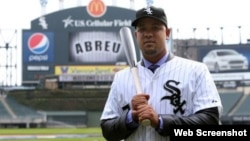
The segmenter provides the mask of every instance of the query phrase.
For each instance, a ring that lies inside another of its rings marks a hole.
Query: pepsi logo
[[[45,34],[41,33],[35,33],[31,35],[28,40],[28,47],[31,52],[35,54],[42,54],[46,52],[48,50],[49,46],[49,41],[48,37]]]

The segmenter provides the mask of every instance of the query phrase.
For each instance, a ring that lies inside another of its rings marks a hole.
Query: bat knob
[[[151,125],[151,121],[148,119],[143,120],[141,123],[143,126],[150,126]]]

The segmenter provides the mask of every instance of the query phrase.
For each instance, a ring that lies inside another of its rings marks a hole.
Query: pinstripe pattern
[[[174,106],[170,104],[170,100],[161,100],[162,97],[167,96],[171,96],[171,93],[164,88],[165,83],[169,80],[174,80],[180,82],[176,87],[180,88],[181,96],[181,101],[184,100],[186,101],[185,109],[185,113],[181,116],[187,116],[194,113],[199,110],[211,107],[217,106],[221,107],[220,111],[222,112],[222,107],[220,98],[213,80],[206,66],[202,63],[196,62],[175,56],[174,58],[161,66],[156,70],[154,74],[148,69],[142,66],[138,62],[138,70],[140,81],[141,81],[142,91],[147,94],[150,94],[149,104],[152,105],[158,114],[174,114]],[[136,89],[134,83],[133,77],[129,68],[127,68],[117,73],[114,79],[110,93],[102,115],[101,119],[113,118],[119,116],[122,112],[122,107],[130,102],[132,98],[136,93]],[[149,127],[140,126],[126,141],[166,141],[167,139],[159,135],[153,128]],[[179,111],[177,114],[181,115]]]

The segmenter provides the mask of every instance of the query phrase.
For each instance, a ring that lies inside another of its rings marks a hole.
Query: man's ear
[[[134,32],[134,35],[136,39],[137,37],[137,32]]]
[[[169,35],[170,37],[171,29],[167,28],[166,31],[166,36],[167,38],[165,39],[168,39]]]

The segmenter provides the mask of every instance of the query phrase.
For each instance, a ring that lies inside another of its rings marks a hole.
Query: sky
[[[225,36],[225,41],[230,43],[230,39],[232,43],[239,39],[239,32],[242,34],[244,43],[246,38],[250,38],[250,29],[249,10],[250,0],[163,0],[150,0],[154,6],[159,6],[165,9],[167,15],[168,21],[169,26],[173,28],[176,38],[185,38],[195,36],[197,38],[207,38],[208,34],[207,27],[209,27],[211,36],[210,38],[215,38],[219,40],[221,31],[219,27],[223,27],[223,31]],[[42,14],[41,9],[40,0],[0,0],[0,28],[2,31],[8,29],[21,29],[30,28],[30,21],[37,18]],[[64,9],[68,8],[75,7],[79,5],[86,6],[91,0],[64,0]],[[119,7],[131,8],[130,1],[132,0],[102,0],[108,5],[114,4]],[[59,0],[47,0],[48,2],[46,6],[46,14],[51,13],[59,10]],[[147,0],[140,0],[134,0],[134,4],[133,8],[136,10],[147,5]],[[194,36],[193,29],[196,28],[196,31]],[[242,26],[241,27],[240,32],[238,27],[238,26]],[[247,29],[249,33],[244,33]],[[231,38],[236,35],[235,39]]]
[[[249,10],[250,0],[151,0],[153,5],[164,8],[167,16],[169,27],[173,29],[173,38],[180,39],[194,38],[212,39],[217,40],[217,44],[223,41],[224,44],[232,44],[239,43],[240,39],[242,43],[246,43],[248,38],[250,40],[250,29]],[[42,12],[40,0],[0,0],[0,47],[7,43],[12,44],[17,44],[17,48],[14,54],[20,54],[21,50],[21,35],[22,29],[30,29],[30,22],[40,16],[41,16]],[[134,4],[132,6],[129,0],[102,0],[109,6],[113,5],[125,8],[132,8],[136,10],[147,5],[147,0],[134,0]],[[65,9],[80,6],[86,6],[91,0],[64,0],[63,8]],[[47,14],[58,11],[60,9],[59,0],[47,0],[48,2],[44,12]],[[0,56],[7,55],[1,47]],[[20,59],[16,58],[14,57],[10,59],[20,61]],[[0,72],[1,76],[6,74],[6,72]],[[0,60],[0,65],[5,63]],[[22,78],[17,78],[18,82]],[[19,66],[17,69],[22,70]],[[11,71],[8,75],[12,75]],[[193,32],[194,27],[196,30]],[[223,26],[223,32],[221,29]],[[11,77],[17,77],[16,75]],[[0,85],[2,83],[0,79]]]
[[[235,43],[239,42],[239,38],[242,38],[242,42],[246,42],[246,38],[250,38],[250,29],[249,10],[250,0],[163,0],[141,0],[134,0],[134,4],[133,8],[136,10],[147,5],[147,1],[152,1],[153,6],[159,6],[165,9],[167,15],[169,27],[173,28],[174,38],[191,38],[195,36],[195,38],[208,38],[219,40],[218,42],[221,42],[221,31],[220,27],[223,27],[223,37],[224,43]],[[1,18],[0,27],[1,33],[3,33],[16,28],[19,33],[21,29],[25,29],[30,28],[30,22],[40,16],[42,12],[40,2],[40,0],[0,0],[0,20]],[[64,0],[64,9],[79,6],[79,5],[86,6],[91,0]],[[119,7],[131,8],[130,1],[132,0],[102,0],[108,5],[112,5],[114,4]],[[59,0],[46,0],[48,1],[45,12],[48,14],[59,10]],[[197,28],[194,34],[193,32],[193,28]],[[10,40],[11,36],[5,40]],[[239,37],[239,32],[241,33],[241,37]],[[206,30],[209,26],[209,31]],[[12,34],[10,33],[4,33],[7,34]],[[239,25],[241,28],[239,29]]]

